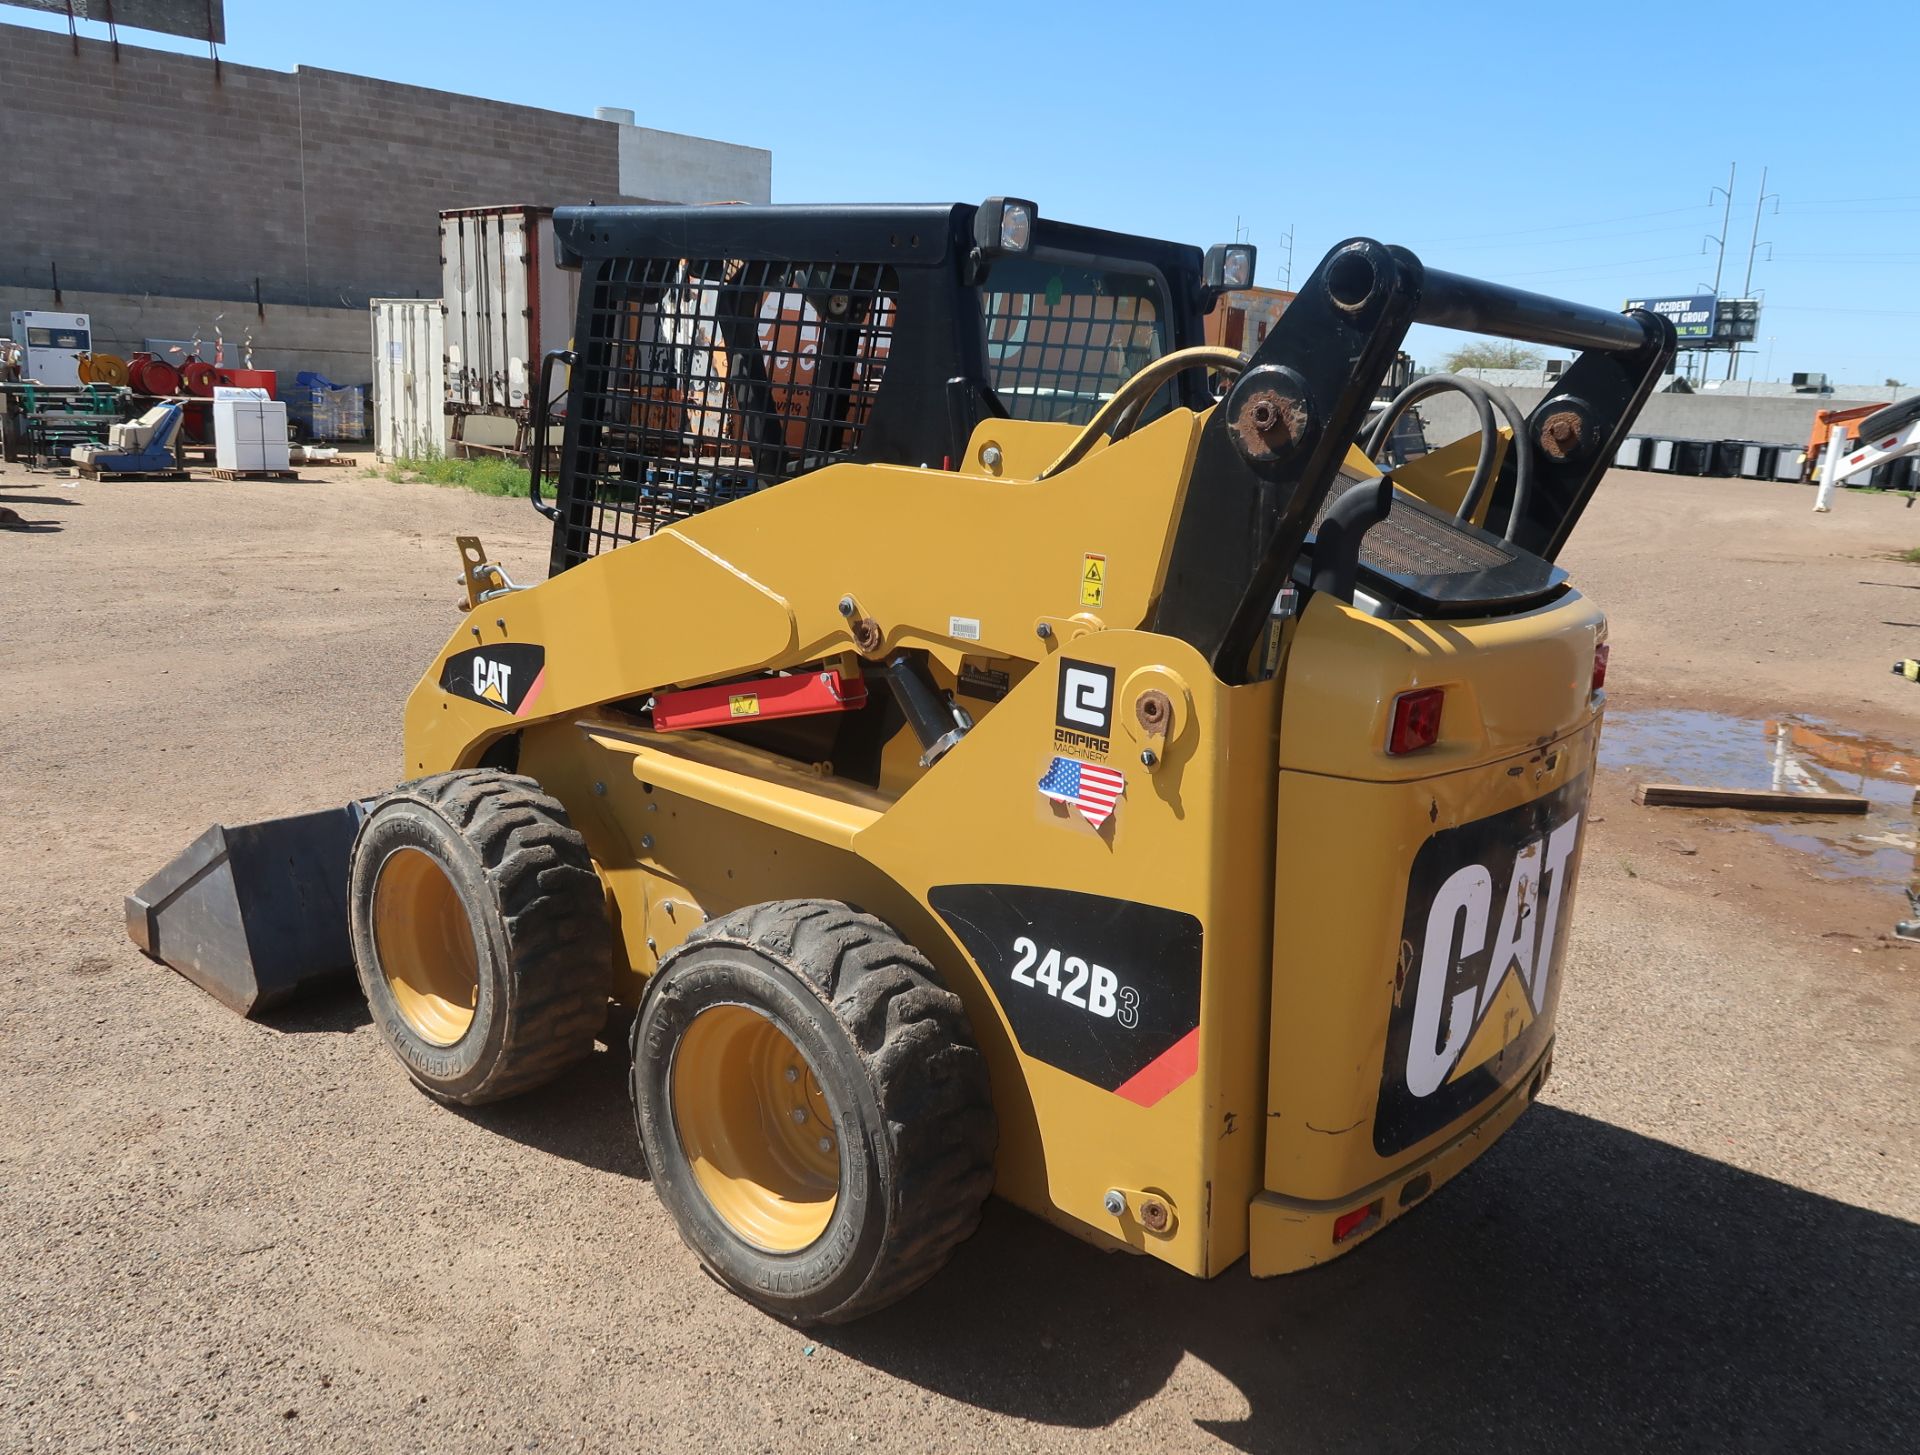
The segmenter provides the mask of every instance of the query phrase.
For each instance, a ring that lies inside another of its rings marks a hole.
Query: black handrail
[[[1417,323],[1556,347],[1631,352],[1646,347],[1654,337],[1634,315],[1577,303],[1427,267],[1415,313]]]

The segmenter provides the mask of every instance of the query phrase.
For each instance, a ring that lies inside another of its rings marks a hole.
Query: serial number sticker
[[[978,641],[982,632],[979,619],[959,616],[949,616],[949,636],[954,639],[968,641]]]
[[[1063,956],[1058,948],[1048,948],[1043,954],[1038,943],[1023,935],[1014,941],[1016,960],[1010,975],[1014,984],[1041,990],[1065,1003],[1132,1029],[1138,1024],[1140,1002],[1136,989],[1120,984],[1117,974],[1106,967],[1072,955]]]

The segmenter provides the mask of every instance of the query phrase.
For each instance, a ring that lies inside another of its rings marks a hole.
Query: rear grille
[[[1457,529],[1445,520],[1396,506],[1384,521],[1367,532],[1362,542],[1361,560],[1372,569],[1407,576],[1422,576],[1479,573],[1511,563],[1515,554]]]
[[[856,450],[885,370],[894,327],[897,284],[885,265],[621,257],[600,262],[589,282],[570,404],[579,416],[572,423],[565,521],[556,565],[569,565],[821,466]]]
[[[1474,574],[1509,565],[1517,558],[1517,552],[1502,542],[1456,525],[1451,518],[1419,505],[1396,493],[1386,519],[1368,530],[1362,541],[1361,560],[1365,566],[1387,574],[1409,577]],[[1343,491],[1361,482],[1361,477],[1343,468],[1337,484],[1323,504],[1314,528],[1335,505]]]

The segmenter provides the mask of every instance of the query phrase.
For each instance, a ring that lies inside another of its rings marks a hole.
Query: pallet
[[[179,469],[155,471],[123,471],[90,469],[83,466],[75,466],[76,472],[81,478],[93,481],[106,480],[132,482],[164,482],[189,480],[191,476],[187,469]]]
[[[360,457],[351,455],[339,455],[329,459],[310,459],[303,462],[302,468],[310,467],[315,468],[358,467],[361,463]]]
[[[250,471],[215,469],[209,472],[212,478],[225,481],[297,481],[301,478],[295,470],[272,470]]]
[[[1633,802],[1644,806],[1721,807],[1760,811],[1835,814],[1867,814],[1871,803],[1863,796],[1846,794],[1740,789],[1668,784],[1643,784],[1635,787]]]

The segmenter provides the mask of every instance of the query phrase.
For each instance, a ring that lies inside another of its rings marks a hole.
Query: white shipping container
[[[558,268],[551,208],[520,205],[449,210],[439,215],[446,325],[447,400],[460,413],[517,414],[527,409],[544,352],[565,348],[573,331],[579,274]]]
[[[446,454],[446,305],[439,299],[373,299],[370,304],[372,323],[375,452],[384,460],[438,456]]]

